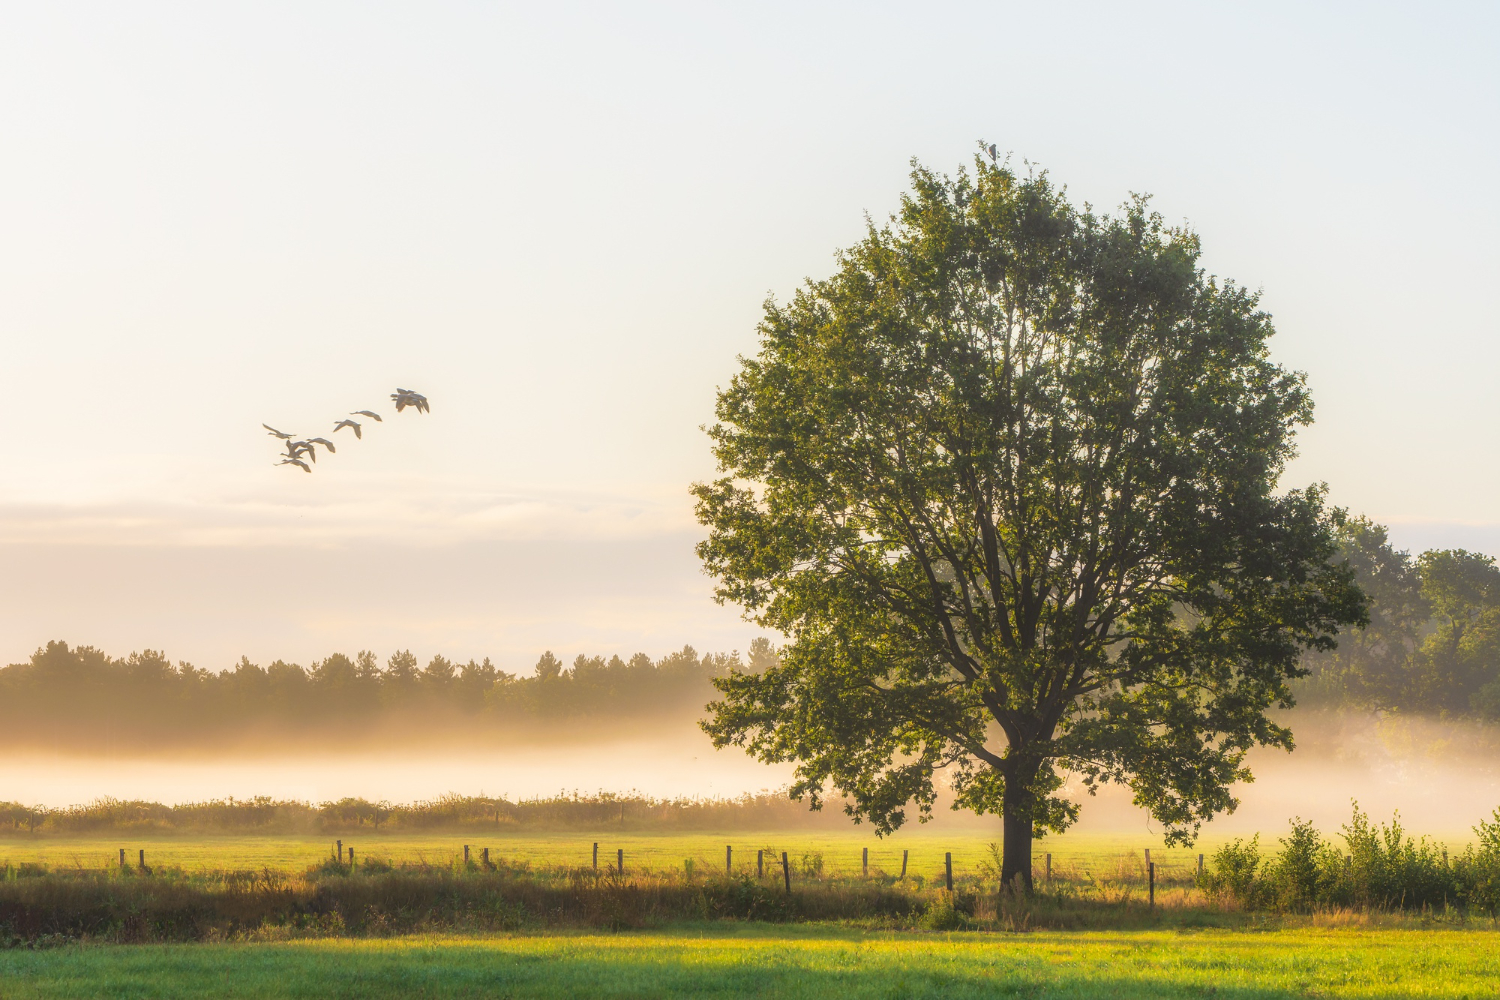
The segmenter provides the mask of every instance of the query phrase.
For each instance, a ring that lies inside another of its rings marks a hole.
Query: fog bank
[[[464,749],[207,757],[70,757],[21,753],[0,755],[0,799],[59,808],[106,796],[173,803],[262,795],[318,802],[351,796],[397,802],[428,800],[448,792],[524,798],[565,792],[634,791],[656,797],[728,797],[786,786],[793,776],[790,765],[763,766],[737,749],[717,750],[687,721],[644,734],[623,732],[583,742],[560,739]],[[1351,799],[1382,822],[1398,810],[1408,830],[1453,839],[1467,839],[1471,827],[1500,804],[1500,731],[1490,727],[1332,713],[1297,712],[1289,719],[1299,739],[1296,752],[1258,751],[1251,760],[1256,780],[1235,789],[1242,803],[1235,813],[1218,817],[1203,829],[1207,837],[1260,833],[1272,843],[1297,815],[1334,834],[1349,818]],[[1159,841],[1161,827],[1130,803],[1128,790],[1107,787],[1091,799],[1075,785],[1067,789],[1084,804],[1076,834],[1139,834],[1145,842]],[[936,822],[940,827],[997,828],[998,821],[940,810]]]

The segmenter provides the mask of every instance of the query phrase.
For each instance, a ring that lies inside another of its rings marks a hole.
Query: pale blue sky
[[[1079,199],[1110,208],[1137,190],[1203,235],[1208,269],[1262,290],[1279,328],[1276,356],[1308,372],[1319,410],[1291,479],[1329,481],[1335,501],[1390,523],[1400,543],[1500,550],[1500,351],[1494,295],[1500,203],[1500,9],[1492,5],[859,5],[101,4],[10,4],[0,10],[0,332],[7,362],[6,459],[0,475],[0,661],[56,636],[122,651],[150,644],[203,666],[399,646],[527,668],[544,646],[562,653],[744,647],[755,631],[710,602],[695,561],[687,484],[712,472],[700,426],[739,353],[751,351],[760,302],[832,269],[833,252],[895,206],[912,156],[946,170],[968,161],[981,137],[1047,169]],[[390,420],[307,475],[273,467],[260,421],[310,434],[400,385],[427,392],[434,412]]]

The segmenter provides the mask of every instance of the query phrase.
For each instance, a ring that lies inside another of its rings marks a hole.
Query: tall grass
[[[1310,822],[1294,821],[1278,852],[1268,858],[1261,851],[1258,837],[1234,840],[1215,853],[1199,880],[1199,887],[1209,894],[1243,908],[1293,912],[1340,907],[1363,909],[1428,909],[1455,906],[1495,915],[1500,908],[1500,810],[1475,828],[1476,842],[1455,858],[1428,838],[1410,836],[1395,816],[1389,824],[1375,824],[1356,804],[1350,821],[1343,826],[1338,843],[1318,832]]]
[[[841,921],[864,927],[947,929],[1152,926],[1167,923],[1242,922],[1239,915],[1180,905],[1149,907],[1142,895],[1060,885],[1032,897],[1017,896],[980,877],[961,878],[951,894],[931,879],[827,876],[810,856],[793,875],[791,892],[786,892],[780,873],[703,876],[692,865],[676,871],[595,871],[590,868],[538,867],[497,857],[491,862],[401,863],[366,855],[356,864],[331,858],[296,875],[270,870],[191,872],[169,869],[8,866],[0,870],[0,947],[80,940],[128,942],[191,940],[264,939],[334,935],[376,935],[439,931],[487,931],[553,927],[638,928],[688,921]]]

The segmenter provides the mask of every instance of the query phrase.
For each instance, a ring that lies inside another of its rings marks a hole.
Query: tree
[[[1271,705],[1289,705],[1301,648],[1330,649],[1337,626],[1364,621],[1363,599],[1346,566],[1334,565],[1336,512],[1325,508],[1322,488],[1276,492],[1296,428],[1312,418],[1304,379],[1267,359],[1272,326],[1251,292],[1204,276],[1195,235],[1168,227],[1136,197],[1117,219],[1075,209],[1044,174],[1024,177],[976,158],[975,174],[949,179],[916,165],[898,216],[843,253],[835,276],[806,284],[787,305],[766,303],[759,350],[720,393],[711,438],[723,478],[694,486],[698,517],[711,531],[698,548],[723,600],[789,637],[775,667],[723,678],[706,728],[718,746],[741,745],[763,760],[797,762],[793,794],[819,804],[829,785],[845,795],[849,814],[889,833],[912,805],[929,817],[939,768],[949,770],[957,807],[1003,815],[1003,880],[1030,888],[1032,837],[1071,824],[1079,806],[1056,795],[1069,771],[1089,788],[1122,781],[1165,827],[1168,843],[1190,842],[1205,819],[1236,806],[1229,784],[1249,778],[1244,755],[1255,744],[1292,747],[1292,734],[1266,716]]]
[[[1422,594],[1432,611],[1435,627],[1421,646],[1425,682],[1421,693],[1426,707],[1447,713],[1464,713],[1473,710],[1493,716],[1496,690],[1491,687],[1500,677],[1500,572],[1491,556],[1460,550],[1430,550],[1419,556]]]
[[[422,683],[430,688],[434,693],[441,695],[451,686],[457,676],[457,668],[451,661],[440,655],[435,655],[430,661],[422,675]]]
[[[562,662],[548,649],[540,657],[535,667],[535,677],[544,680],[555,680],[559,678],[562,672]]]
[[[1342,630],[1337,649],[1303,658],[1311,673],[1306,688],[1314,698],[1333,703],[1345,702],[1365,708],[1390,711],[1413,706],[1423,695],[1414,661],[1421,635],[1430,613],[1418,565],[1405,550],[1395,550],[1389,541],[1387,528],[1365,517],[1350,518],[1336,528],[1340,560],[1347,564],[1368,600],[1368,623],[1363,627]]]

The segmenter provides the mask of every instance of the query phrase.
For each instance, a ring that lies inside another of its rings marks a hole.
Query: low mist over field
[[[415,803],[450,793],[521,800],[565,793],[633,793],[656,799],[727,798],[785,788],[796,779],[791,763],[763,764],[733,745],[718,751],[699,725],[727,677],[763,675],[781,663],[777,646],[758,635],[742,651],[702,652],[688,644],[663,654],[542,654],[528,667],[504,669],[487,658],[462,662],[405,651],[328,655],[308,663],[241,661],[231,668],[212,672],[149,649],[123,655],[54,640],[0,671],[0,800],[60,809],[106,797],[173,804],[261,796],[317,803],[345,799]],[[1292,684],[1299,707],[1273,712],[1273,721],[1292,729],[1296,750],[1256,749],[1247,758],[1255,780],[1233,788],[1242,805],[1207,824],[1205,834],[1260,832],[1274,839],[1294,816],[1334,830],[1350,815],[1351,799],[1376,818],[1399,812],[1412,829],[1460,837],[1500,805],[1500,574],[1489,557],[1460,550],[1429,550],[1416,557],[1393,546],[1384,527],[1355,517],[1338,530],[1342,556],[1371,597],[1370,625],[1343,633],[1336,649],[1304,655],[1305,676]],[[1158,838],[1160,829],[1121,786],[1105,786],[1093,798],[1069,775],[1060,793],[1082,804],[1078,833],[1117,831]],[[936,824],[993,830],[999,820],[950,810],[951,789],[940,771]]]
[[[652,798],[729,798],[783,787],[793,779],[791,765],[762,765],[734,748],[716,751],[688,714],[636,726],[611,728],[562,722],[465,746],[363,749],[343,753],[329,745],[287,751],[234,749],[208,754],[173,749],[149,754],[61,754],[54,750],[14,749],[0,757],[0,784],[9,800],[55,808],[90,802],[101,796],[173,804],[261,796],[319,803],[350,797],[399,803],[428,800],[445,793],[524,799],[565,793],[636,792]],[[1295,752],[1258,751],[1249,759],[1256,781],[1236,788],[1241,808],[1206,825],[1204,835],[1260,833],[1275,840],[1294,816],[1309,820],[1334,831],[1349,818],[1351,798],[1375,818],[1387,819],[1398,809],[1407,828],[1461,840],[1500,804],[1500,728],[1475,723],[1447,723],[1425,718],[1377,718],[1368,714],[1296,710],[1283,719],[1298,736]],[[1127,790],[1109,786],[1092,799],[1072,784],[1064,790],[1084,805],[1075,833],[1132,833],[1152,842],[1159,839],[1159,826],[1132,804]],[[935,812],[934,828],[993,829],[999,819],[949,811],[943,801]]]

